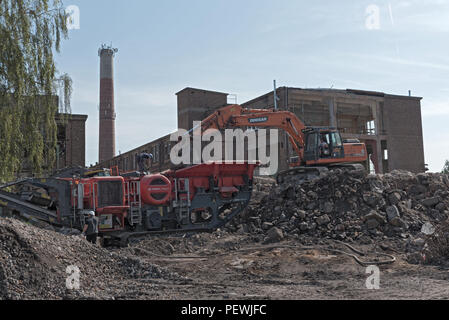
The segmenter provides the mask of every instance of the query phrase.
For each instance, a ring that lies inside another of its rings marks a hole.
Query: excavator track
[[[309,181],[320,178],[326,175],[329,171],[329,169],[325,167],[307,167],[299,167],[293,168],[279,172],[276,176],[276,181],[279,185],[287,181],[294,181],[299,184],[304,182]]]
[[[364,171],[366,170],[364,166],[362,164],[358,163],[344,163],[340,164],[334,164],[328,167],[330,171],[331,170],[340,169],[352,171]]]
[[[361,164],[357,163],[344,163],[342,164],[334,164],[330,166],[326,167],[308,167],[304,166],[295,168],[288,169],[280,172],[276,175],[276,180],[277,184],[281,184],[288,181],[293,182],[297,184],[301,184],[307,181],[323,178],[327,175],[329,171],[340,169],[350,171],[365,171],[365,167]]]

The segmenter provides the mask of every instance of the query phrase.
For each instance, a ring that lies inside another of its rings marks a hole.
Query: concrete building
[[[116,116],[114,102],[114,68],[113,61],[115,53],[119,50],[103,44],[98,53],[100,60],[100,100],[99,123],[99,162],[113,158],[115,155],[115,122]]]
[[[417,97],[393,95],[380,92],[347,89],[343,90],[329,89],[307,89],[283,87],[277,89],[278,103],[278,109],[292,111],[308,126],[323,126],[336,127],[341,133],[343,139],[356,138],[365,143],[376,173],[388,172],[395,169],[402,169],[414,172],[421,172],[425,171],[421,108],[421,98]],[[287,168],[287,161],[294,153],[283,131],[280,135],[279,148],[279,158],[281,169]],[[274,108],[273,91],[247,102],[241,105],[248,108]]]
[[[421,114],[421,98],[417,97],[393,95],[377,92],[348,89],[344,90],[330,89],[308,89],[281,87],[276,92],[279,99],[277,104],[279,109],[292,111],[308,126],[321,126],[338,128],[342,135],[343,139],[356,138],[365,143],[371,160],[366,166],[379,173],[384,173],[396,169],[402,169],[414,172],[425,172],[423,140]],[[215,110],[228,104],[227,100],[228,94],[219,92],[192,88],[186,88],[177,93],[178,105],[178,128],[191,129],[194,121],[200,121]],[[154,172],[161,171],[171,167],[169,154],[172,144],[168,135],[109,160],[100,163],[99,167],[109,167],[116,166],[125,171],[137,170],[135,159],[136,154],[144,151],[153,153],[155,160],[150,170]],[[280,130],[278,146],[280,170],[288,168],[288,160],[294,153],[286,134]],[[241,104],[248,108],[274,108],[273,91]]]

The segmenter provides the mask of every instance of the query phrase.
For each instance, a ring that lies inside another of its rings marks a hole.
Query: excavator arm
[[[303,122],[299,120],[297,116],[291,112],[287,111],[277,111],[270,109],[250,109],[244,108],[239,105],[231,105],[219,109],[215,112],[203,120],[201,124],[201,135],[208,129],[219,129],[236,128],[256,126],[257,127],[282,129],[288,134],[290,142],[298,155],[300,163],[304,158],[304,135],[302,130],[306,128]]]

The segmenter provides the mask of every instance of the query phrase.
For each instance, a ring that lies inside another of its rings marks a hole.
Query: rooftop
[[[226,93],[215,91],[208,90],[195,88],[189,87],[187,87],[176,93],[176,95],[178,95],[183,92],[186,91],[193,91],[207,93],[211,93],[224,95],[228,95],[230,94]]]

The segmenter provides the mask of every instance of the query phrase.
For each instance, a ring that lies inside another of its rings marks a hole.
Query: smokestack
[[[100,59],[100,105],[99,128],[99,161],[100,163],[115,157],[115,119],[116,117],[114,103],[114,91],[113,68],[113,61],[115,53],[119,50],[111,47],[113,46],[102,45],[98,52]]]

